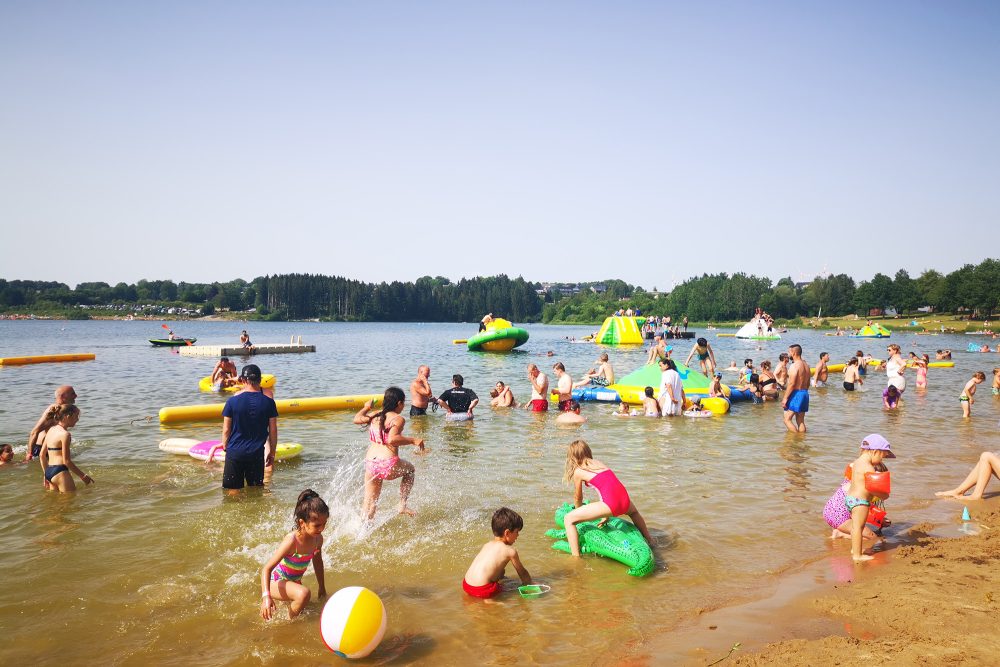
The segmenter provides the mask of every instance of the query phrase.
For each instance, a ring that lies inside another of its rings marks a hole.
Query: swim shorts
[[[567,400],[558,402],[558,407],[559,411],[571,411],[572,407],[572,399]]]
[[[36,444],[31,446],[31,457],[36,458],[40,456],[41,448],[42,450],[42,445]]]
[[[417,416],[426,415],[427,407],[419,407],[411,405],[409,412],[410,417]]]
[[[591,379],[594,385],[603,386],[608,386],[609,382],[604,376],[596,376]]]
[[[499,594],[502,590],[499,582],[491,582],[482,586],[475,586],[469,585],[463,578],[462,586],[464,591],[471,596],[484,599],[492,598]]]
[[[848,391],[854,391],[855,389],[855,384],[852,382],[844,382],[843,385],[844,389]]]
[[[241,489],[245,486],[264,486],[264,455],[262,449],[258,455],[253,455],[246,457],[239,457],[227,456],[225,460],[222,482],[223,489]]]
[[[396,465],[401,459],[398,456],[387,459],[365,459],[365,469],[370,474],[372,479],[377,480],[386,480],[391,476]]]
[[[541,399],[533,399],[531,402],[531,411],[536,412],[543,412],[548,410],[548,401]]]
[[[786,409],[784,410],[796,413],[804,413],[808,412],[809,406],[809,394],[807,389],[800,389],[792,392],[788,400]]]

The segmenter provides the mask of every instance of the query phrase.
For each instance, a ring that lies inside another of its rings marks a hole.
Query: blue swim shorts
[[[785,410],[797,413],[804,413],[808,412],[809,404],[809,395],[808,390],[800,389],[793,392],[789,398]]]

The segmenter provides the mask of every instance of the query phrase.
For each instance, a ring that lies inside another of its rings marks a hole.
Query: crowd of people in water
[[[238,384],[240,391],[227,400],[222,413],[222,440],[217,448],[226,454],[221,484],[226,493],[238,493],[246,487],[263,486],[274,460],[278,434],[277,409],[273,396],[261,388],[261,368],[247,363],[237,375],[236,366],[224,356],[212,371],[212,382],[227,387]],[[734,390],[748,390],[755,402],[781,401],[784,426],[791,432],[805,434],[810,390],[831,387],[830,354],[821,351],[814,369],[804,360],[802,346],[793,343],[772,362],[749,359],[718,370],[714,349],[705,338],[698,338],[683,365],[697,361],[697,368],[710,379],[707,397],[725,397]],[[415,482],[415,466],[401,455],[401,449],[410,446],[418,457],[431,452],[423,438],[404,435],[406,391],[391,385],[379,401],[365,401],[352,421],[367,428],[368,448],[364,455],[362,518],[374,520],[385,482],[399,480],[397,513],[414,516],[409,501]],[[846,467],[843,479],[824,507],[823,516],[831,528],[831,538],[851,538],[851,552],[855,562],[873,558],[863,551],[863,540],[877,538],[888,521],[883,503],[890,493],[889,474],[883,461],[896,457],[887,439],[875,432],[862,440],[859,455]],[[309,488],[300,494],[294,511],[295,529],[287,535],[261,569],[261,617],[271,619],[277,601],[287,602],[290,616],[297,616],[312,597],[302,578],[311,561],[318,579],[318,596],[326,595],[322,554],[323,534],[330,513],[326,502]],[[573,486],[574,509],[565,516],[565,527],[572,556],[581,554],[577,523],[627,515],[650,546],[654,546],[643,518],[625,487],[609,466],[597,459],[586,442],[577,438],[567,447],[564,480]],[[95,482],[73,459],[71,430],[82,418],[73,386],[61,386],[28,434],[25,461],[39,460],[44,489],[66,493],[76,491],[75,477],[86,486]],[[555,403],[559,425],[577,426],[587,421],[573,392],[584,386],[604,387],[615,383],[616,373],[606,351],[575,382],[562,361],[553,364],[554,385],[536,362],[525,367],[529,399],[519,403],[510,384],[498,379],[490,391],[490,408],[519,408],[543,414]],[[476,555],[463,578],[462,589],[473,597],[490,598],[499,594],[506,564],[511,563],[524,584],[533,581],[514,547],[524,522],[516,512],[503,506],[492,515],[492,538]],[[856,391],[869,379],[869,367],[885,370],[884,410],[897,410],[907,389],[907,372],[914,371],[916,391],[927,391],[930,358],[911,352],[906,359],[896,343],[888,343],[884,362],[859,350],[844,362],[841,385],[846,392]],[[681,415],[690,404],[677,364],[663,336],[656,336],[645,363],[660,365],[660,387],[646,386],[638,413],[625,402],[615,415],[666,417]],[[409,419],[421,419],[431,410],[442,410],[449,421],[472,421],[480,399],[459,374],[452,375],[449,388],[437,395],[431,388],[431,367],[421,364],[409,386]],[[962,483],[938,496],[982,498],[991,477],[1000,476],[1000,455],[985,451]],[[986,380],[984,372],[974,372],[958,397],[964,418],[970,418],[979,385]],[[12,445],[0,445],[0,466],[14,465]],[[992,395],[1000,395],[1000,368],[993,369]],[[593,487],[599,500],[583,504],[583,488]],[[735,385],[723,382],[724,372],[737,373]],[[950,350],[937,350],[936,360],[950,359]],[[767,314],[759,311],[760,321],[767,322]],[[245,346],[252,347],[244,330]]]

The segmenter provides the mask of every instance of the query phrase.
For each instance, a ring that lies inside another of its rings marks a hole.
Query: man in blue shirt
[[[265,466],[272,466],[277,440],[277,410],[274,400],[260,391],[261,371],[257,365],[249,364],[243,368],[239,380],[245,389],[228,399],[223,410],[223,425],[222,448],[226,453],[223,477],[223,489],[238,490],[246,486],[263,486]]]

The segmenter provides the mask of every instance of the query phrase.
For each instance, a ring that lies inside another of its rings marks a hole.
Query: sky
[[[701,273],[738,272],[800,280],[830,271],[868,280],[875,272],[950,270],[1000,254],[995,238],[1000,206],[1000,2],[416,2],[0,1],[0,278],[67,282],[155,280],[211,282],[279,273],[317,273],[370,281],[505,274],[535,281],[592,281],[615,278],[660,291]]]

